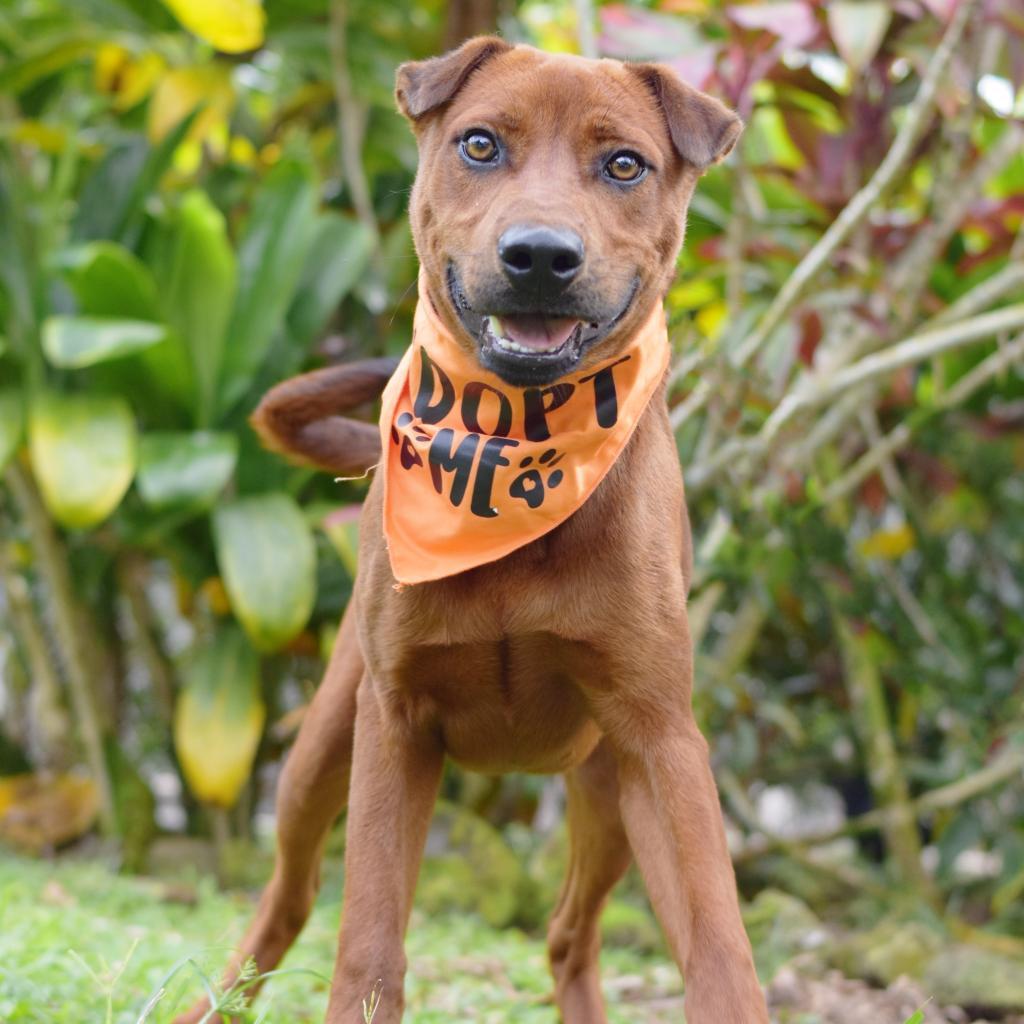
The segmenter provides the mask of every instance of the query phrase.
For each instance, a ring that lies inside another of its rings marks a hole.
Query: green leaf
[[[24,410],[22,397],[18,391],[12,390],[0,391],[0,472],[4,469],[7,463],[17,450],[22,438],[24,426]]]
[[[239,266],[238,290],[228,331],[228,341],[220,377],[220,410],[226,411],[239,400],[251,384],[266,355],[273,337],[281,325],[312,242],[315,225],[315,187],[307,169],[297,163],[287,162],[276,167],[257,196],[238,252]]]
[[[52,365],[62,368],[82,368],[126,356],[157,344],[167,338],[167,329],[163,325],[146,321],[77,316],[53,316],[44,321],[42,332],[43,351]]]
[[[289,331],[296,345],[304,350],[312,343],[340,302],[361,278],[368,264],[373,245],[373,236],[367,227],[357,220],[330,212],[320,217],[298,287],[287,316]]]
[[[351,580],[355,580],[358,557],[358,537],[359,523],[362,505],[345,505],[333,510],[320,520],[321,527],[345,567]]]
[[[164,301],[165,315],[186,348],[194,380],[194,411],[197,425],[208,426],[213,420],[218,379],[228,324],[236,290],[236,262],[228,238],[224,217],[202,191],[194,190],[186,195],[177,213],[173,233],[164,254],[166,262]]]
[[[96,395],[65,395],[50,393],[36,399],[29,412],[29,448],[32,467],[47,508],[59,523],[71,528],[89,528],[106,519],[120,502],[132,479],[136,460],[136,428],[129,404],[121,397]]]
[[[242,499],[216,509],[213,522],[217,560],[235,614],[259,650],[275,650],[284,645],[303,629],[311,613],[315,597],[315,548],[311,531],[295,501],[283,493],[270,493]]]
[[[72,36],[58,41],[52,38],[31,41],[33,45],[26,47],[27,52],[14,55],[14,59],[7,61],[0,73],[0,94],[16,95],[27,90],[40,81],[60,72],[69,66],[83,60],[94,52],[95,40],[83,37],[83,33],[79,31]]]
[[[150,270],[129,250],[114,242],[100,241],[76,247],[63,253],[58,263],[65,272],[81,313],[93,316],[126,318],[138,320],[159,320],[159,308],[157,284]]]
[[[198,109],[188,115],[155,146],[151,147],[143,136],[133,136],[113,147],[106,155],[86,181],[78,197],[71,235],[73,239],[81,241],[113,237],[132,247],[140,235],[146,201],[170,166],[175,152],[183,140],[198,113]]]
[[[232,433],[199,431],[195,432],[165,432],[144,434],[140,440],[137,486],[142,499],[149,505],[159,508],[175,505],[212,503],[230,478],[237,460],[237,439]]]

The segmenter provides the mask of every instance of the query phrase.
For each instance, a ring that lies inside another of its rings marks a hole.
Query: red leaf
[[[727,8],[727,16],[737,25],[750,30],[767,30],[779,38],[787,47],[798,48],[808,45],[819,35],[820,27],[811,5],[800,0],[771,0],[771,1]]]
[[[798,345],[798,355],[801,361],[807,366],[813,365],[814,354],[823,336],[823,328],[821,318],[818,312],[814,310],[810,310],[804,314],[801,323],[801,333]]]

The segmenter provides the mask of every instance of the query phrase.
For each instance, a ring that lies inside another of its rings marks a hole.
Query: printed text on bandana
[[[459,393],[447,372],[422,348],[418,352],[419,381],[411,411],[399,413],[390,430],[392,445],[397,446],[401,469],[407,472],[429,474],[434,490],[458,509],[467,501],[472,514],[481,518],[497,518],[496,488],[504,489],[508,497],[534,510],[542,507],[548,494],[562,483],[565,473],[558,467],[566,455],[551,443],[550,415],[570,403],[587,406],[588,426],[599,431],[611,429],[619,420],[619,400],[616,384],[615,368],[632,358],[628,355],[578,378],[541,387],[503,389],[478,380],[468,380]],[[454,415],[457,426],[437,426]],[[503,467],[515,467],[501,475]]]

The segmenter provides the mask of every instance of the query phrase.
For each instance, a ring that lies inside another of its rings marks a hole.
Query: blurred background
[[[696,709],[711,742],[748,922],[779,1021],[858,1021],[917,1021],[1013,1020],[1024,1008],[1024,17],[1021,0],[662,0],[645,4],[523,0],[7,0],[0,8],[0,844],[0,1018],[13,1021],[166,1020],[185,956],[217,963],[240,930],[271,860],[276,775],[321,674],[356,571],[355,521],[366,486],[293,468],[261,450],[245,419],[268,386],[305,369],[405,348],[415,299],[416,263],[405,213],[416,164],[414,141],[391,102],[395,67],[488,31],[557,51],[664,61],[741,112],[748,130],[728,163],[709,172],[691,206],[687,242],[667,304],[674,355],[669,396],[699,549],[690,618],[698,643]],[[431,837],[413,932],[410,1020],[552,1021],[540,937],[564,864],[560,780],[477,776],[449,769]],[[615,1021],[679,1021],[680,989],[636,878],[626,878],[607,915],[608,991]],[[326,875],[326,905],[288,964],[327,972],[340,888],[340,833]],[[268,1021],[316,1020],[325,1000],[322,978],[276,978]]]

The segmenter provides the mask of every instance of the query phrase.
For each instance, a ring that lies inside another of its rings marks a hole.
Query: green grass
[[[218,893],[208,880],[199,880],[195,905],[167,902],[162,883],[113,875],[98,864],[61,862],[48,864],[0,856],[0,1022],[13,1024],[164,1024],[202,992],[201,970],[212,979],[253,911],[251,895]],[[416,1024],[449,1024],[468,1020],[488,1024],[557,1024],[557,1014],[548,1001],[550,983],[542,941],[513,930],[494,931],[468,915],[427,918],[417,912],[410,931],[406,1021]],[[330,878],[303,936],[258,1000],[250,1019],[265,1024],[296,1024],[322,1020],[333,956],[340,901],[340,878]],[[681,1019],[678,974],[664,959],[617,950],[604,953],[604,974],[613,1024],[660,1024]]]

